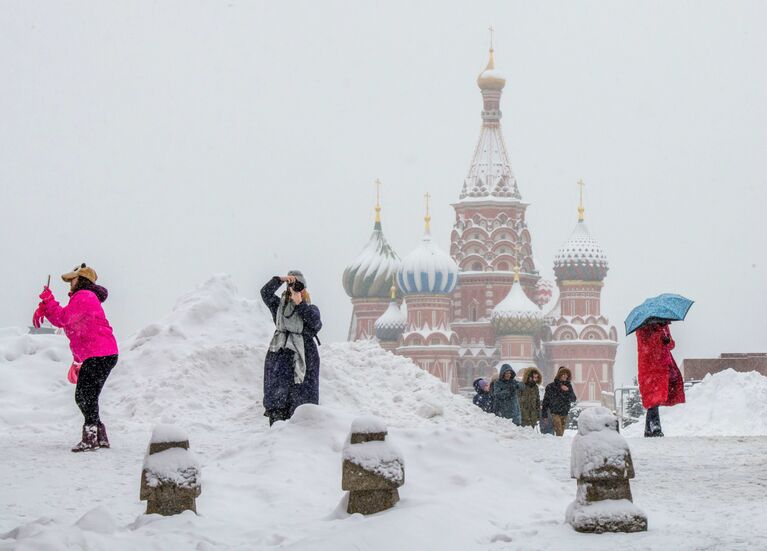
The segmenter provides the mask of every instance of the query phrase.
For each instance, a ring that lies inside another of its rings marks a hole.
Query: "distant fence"
[[[626,410],[628,398],[634,394],[639,394],[639,388],[636,386],[615,387],[613,392],[605,391],[601,391],[601,406],[611,410],[618,416],[621,428],[625,426],[627,420],[633,419]],[[684,381],[685,391],[702,381],[699,380]]]

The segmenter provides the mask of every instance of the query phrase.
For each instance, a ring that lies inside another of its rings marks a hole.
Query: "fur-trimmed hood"
[[[564,373],[567,375],[567,380],[571,382],[572,382],[572,372],[566,367],[563,366],[558,369],[554,379],[554,381],[558,381],[560,377],[561,374]]]
[[[543,378],[541,372],[535,367],[531,366],[531,367],[526,368],[521,371],[521,380],[523,384],[527,384],[530,376],[537,373],[541,379],[541,383],[543,383]]]

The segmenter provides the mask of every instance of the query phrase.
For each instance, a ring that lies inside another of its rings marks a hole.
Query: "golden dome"
[[[490,47],[489,54],[489,60],[487,66],[484,71],[481,72],[477,79],[478,86],[483,90],[502,90],[506,83],[506,79],[499,71],[495,69],[494,62],[494,49]]]

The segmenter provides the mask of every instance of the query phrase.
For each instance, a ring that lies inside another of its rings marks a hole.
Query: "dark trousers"
[[[75,400],[84,417],[84,424],[89,425],[97,425],[100,421],[98,400],[103,387],[111,371],[115,366],[118,360],[118,355],[90,358],[84,361],[79,372],[75,393]]]
[[[662,433],[659,414],[659,410],[657,406],[647,409],[646,413],[646,417],[645,436],[656,436]]]

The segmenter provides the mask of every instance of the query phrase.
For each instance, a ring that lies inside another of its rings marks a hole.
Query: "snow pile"
[[[661,425],[666,436],[762,436],[767,435],[767,378],[757,372],[736,372],[732,368],[706,377],[701,382],[686,391],[686,403],[667,408],[660,407]],[[624,429],[627,436],[642,437],[646,418],[642,417],[638,422]]]

